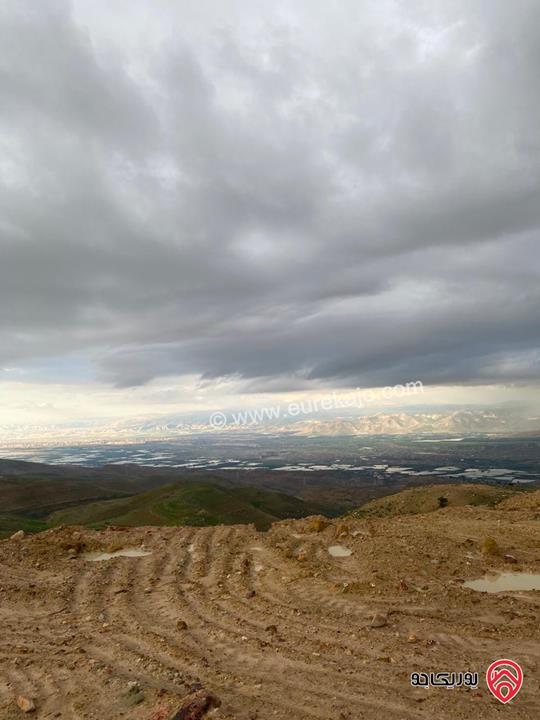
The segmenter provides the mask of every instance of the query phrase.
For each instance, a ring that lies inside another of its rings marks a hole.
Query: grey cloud
[[[0,12],[0,213],[0,364],[18,364],[55,375],[47,358],[84,356],[95,377],[120,385],[141,384],[161,375],[195,373],[206,379],[227,376],[243,378],[248,391],[340,384],[385,384],[411,379],[444,383],[537,382],[539,378],[539,283],[540,97],[536,89],[540,63],[540,6],[528,0],[480,2],[345,3],[331,11],[325,4],[230,3],[228,13],[205,1],[196,9],[163,1],[152,5],[149,28],[140,22],[144,1],[130,3],[131,12],[120,18],[121,9],[46,0],[39,7],[7,1]]]

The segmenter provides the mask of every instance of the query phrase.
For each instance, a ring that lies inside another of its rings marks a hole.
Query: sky
[[[84,417],[145,415],[355,387],[368,388],[421,380],[431,402],[538,402],[540,373],[540,4],[534,0],[409,0],[405,2],[354,0],[197,0],[117,0],[113,4],[91,0],[3,0],[0,15],[0,423],[47,423]]]

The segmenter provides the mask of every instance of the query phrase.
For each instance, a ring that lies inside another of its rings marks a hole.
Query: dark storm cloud
[[[214,4],[203,1],[195,12],[183,3],[132,3],[111,8],[48,0],[39,4],[6,2],[0,11],[0,364],[46,367],[50,356],[86,355],[97,376],[119,385],[141,384],[159,375],[193,373],[209,378],[231,375],[244,378],[250,391],[307,387],[310,381],[332,384],[385,384],[412,379],[440,383],[537,381],[539,377],[540,103],[540,6],[535,2],[341,3],[339,8],[323,4],[230,3],[217,18]]]

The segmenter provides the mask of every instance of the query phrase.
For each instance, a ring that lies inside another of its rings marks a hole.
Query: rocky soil
[[[28,717],[73,720],[169,720],[175,716],[243,720],[396,720],[506,717],[527,720],[540,714],[540,591],[488,595],[463,588],[463,580],[482,576],[487,570],[540,571],[540,525],[537,503],[513,501],[497,508],[447,508],[424,515],[331,521],[315,518],[277,523],[265,534],[248,526],[114,529],[99,532],[80,528],[63,528],[0,542],[0,719]],[[526,675],[522,691],[505,707],[488,693],[484,678],[487,665],[503,656],[520,662]],[[410,672],[446,671],[478,671],[479,689],[414,688],[410,685]],[[113,551],[141,546],[152,554],[91,562],[84,558],[85,551]],[[332,557],[327,548],[338,544],[353,551],[348,557]]]

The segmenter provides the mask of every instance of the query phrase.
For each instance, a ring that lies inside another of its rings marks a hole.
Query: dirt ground
[[[486,595],[463,587],[463,582],[492,570],[540,572],[540,526],[538,508],[514,503],[509,509],[449,508],[425,515],[325,523],[313,519],[276,523],[268,533],[257,533],[251,526],[114,529],[98,532],[80,528],[61,528],[34,536],[0,542],[0,719],[9,720],[26,716],[16,703],[18,695],[33,700],[36,708],[28,718],[169,720],[190,691],[202,686],[222,700],[206,717],[224,720],[312,720],[504,718],[530,720],[540,714],[540,591]],[[502,657],[520,662],[524,673],[523,689],[510,704],[502,706],[488,691],[484,676],[489,663]],[[410,686],[411,672],[472,671],[479,673],[478,689]],[[115,550],[142,546],[152,554],[91,562],[83,556],[87,550]],[[327,549],[337,543],[353,551],[349,557],[332,557]],[[488,542],[489,555],[481,551],[486,537],[494,538],[500,549]]]

